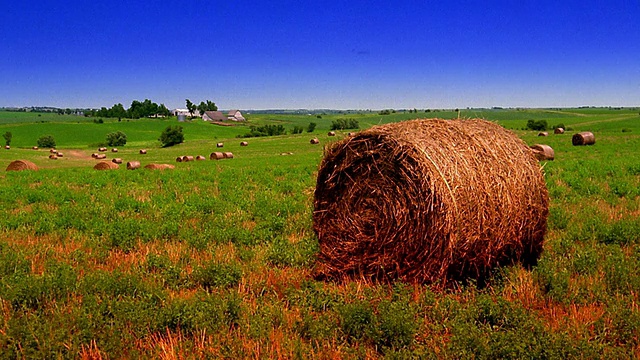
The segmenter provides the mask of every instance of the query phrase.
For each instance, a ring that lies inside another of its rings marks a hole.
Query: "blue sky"
[[[342,109],[505,107],[640,106],[640,0],[613,1],[470,1],[194,1],[160,0],[151,2],[94,0],[80,1],[20,1],[5,3],[0,14],[0,106],[109,107],[118,102],[128,107],[132,100],[150,99],[171,108],[184,107],[186,97],[195,102],[212,99],[220,108],[265,109],[325,108]]]

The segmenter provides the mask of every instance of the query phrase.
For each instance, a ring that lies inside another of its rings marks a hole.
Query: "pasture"
[[[37,163],[39,171],[0,172],[0,358],[430,358],[640,358],[640,116],[637,109],[581,109],[529,110],[462,110],[461,117],[490,119],[513,131],[528,144],[549,144],[555,151],[555,161],[542,162],[550,200],[547,234],[541,259],[531,271],[515,265],[497,270],[484,288],[469,284],[446,289],[422,284],[316,281],[311,275],[319,245],[312,226],[313,194],[324,145],[346,136],[348,129],[328,138],[332,118],[355,118],[362,128],[414,118],[457,118],[453,111],[423,113],[302,115],[248,114],[250,124],[283,124],[287,129],[317,123],[314,133],[243,139],[235,138],[250,131],[247,125],[224,127],[197,121],[183,123],[185,143],[162,149],[157,139],[165,126],[178,124],[175,119],[105,120],[101,125],[88,118],[58,115],[19,114],[0,112],[0,133],[12,132],[11,150],[0,149],[0,162],[5,168],[12,160],[23,159]],[[173,170],[92,170],[96,161],[89,156],[104,142],[107,132],[123,131],[129,139],[116,155],[124,160],[177,165]],[[522,130],[529,119],[566,124],[566,134],[537,137],[538,131]],[[175,163],[177,155],[209,155],[220,141],[235,158]],[[65,157],[49,161],[47,149],[31,150],[39,136],[52,134]],[[571,135],[579,131],[592,131],[597,139],[594,146],[571,146]],[[320,140],[319,146],[308,143],[313,136]]]

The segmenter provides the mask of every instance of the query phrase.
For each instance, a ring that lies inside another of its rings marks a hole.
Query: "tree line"
[[[103,107],[98,110],[90,110],[84,114],[87,116],[103,117],[112,118],[125,118],[136,119],[146,117],[166,117],[171,115],[171,111],[163,104],[158,105],[158,104],[146,98],[144,101],[133,100],[129,108],[127,109],[120,103],[115,104],[109,108]]]

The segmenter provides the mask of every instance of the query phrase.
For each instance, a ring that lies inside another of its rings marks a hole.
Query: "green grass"
[[[453,112],[379,115],[361,114],[311,116],[250,114],[250,124],[284,124],[288,129],[317,122],[315,133],[248,139],[249,146],[240,148],[238,136],[248,131],[247,126],[223,127],[197,122],[184,123],[186,143],[161,149],[157,140],[162,129],[176,120],[108,120],[103,124],[67,121],[36,122],[38,117],[9,123],[0,121],[0,132],[11,131],[15,136],[10,150],[0,149],[0,162],[6,164],[15,159],[31,159],[42,168],[36,172],[0,172],[0,357],[13,358],[95,357],[154,358],[256,358],[632,358],[640,356],[640,157],[640,117],[635,111],[578,109],[548,110],[497,110],[460,114],[464,117],[484,117],[510,128],[528,144],[543,143],[553,146],[557,159],[543,164],[551,200],[545,249],[538,265],[530,271],[517,266],[498,269],[485,288],[433,289],[425,285],[320,282],[310,276],[318,246],[312,227],[312,198],[323,145],[345,136],[327,137],[332,118],[356,118],[362,127],[417,117],[457,117]],[[93,171],[94,160],[70,155],[55,161],[47,159],[48,151],[29,149],[44,129],[55,135],[60,151],[91,154],[109,131],[125,131],[130,141],[116,155],[128,161],[173,163],[177,168],[169,171],[129,170]],[[551,124],[562,122],[574,129],[562,135],[537,137],[537,132],[521,130],[529,119],[545,119]],[[210,155],[219,141],[236,156],[230,160],[175,163],[177,155]],[[595,146],[572,147],[571,135],[577,131],[594,131]],[[310,136],[319,137],[321,145],[309,145]],[[141,146],[149,149],[148,155],[137,154]]]

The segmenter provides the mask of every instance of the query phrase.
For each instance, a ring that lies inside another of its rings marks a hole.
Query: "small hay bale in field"
[[[217,160],[224,159],[224,153],[220,152],[212,152],[210,155],[210,160]]]
[[[537,144],[530,147],[533,150],[534,154],[538,160],[554,160],[554,150],[550,146],[542,144]]]
[[[114,170],[119,168],[119,165],[115,163],[106,161],[100,161],[102,162],[98,162],[93,168],[96,170]]]
[[[549,133],[547,132],[539,132],[538,134],[539,138],[540,136],[545,137],[549,135]]]
[[[6,171],[13,171],[32,170],[38,170],[38,167],[33,162],[26,160],[15,160],[10,163],[7,168]]]
[[[38,146],[33,146],[32,149],[34,150],[38,150],[39,149]]]
[[[293,152],[282,152],[284,153],[280,153],[280,155],[285,156],[289,155],[293,155]]]
[[[147,150],[145,149],[140,149],[139,152],[141,154],[147,154]]]
[[[194,156],[183,156],[183,162],[187,162],[194,161]]]
[[[106,154],[96,154],[95,159],[106,159]]]
[[[221,148],[225,145],[222,143],[217,143],[216,146],[217,148]]]
[[[138,161],[129,161],[131,162],[127,162],[127,170],[132,170],[140,168],[140,162]]]
[[[350,137],[355,136],[356,133],[354,132],[348,132],[347,136],[348,135]]]
[[[10,149],[10,146],[9,145],[5,145],[5,149],[8,150]]]
[[[375,127],[344,139],[328,147],[319,169],[314,196],[313,228],[319,240],[319,253],[313,275],[320,279],[344,279],[353,277],[384,281],[397,279],[408,282],[449,284],[453,281],[475,279],[482,283],[497,266],[519,263],[529,266],[535,264],[542,251],[548,211],[548,193],[540,165],[527,145],[511,132],[494,123],[481,120],[435,120],[408,121]]]
[[[122,164],[123,162],[124,161],[120,158],[113,158],[112,161],[113,163],[118,164]]]
[[[96,153],[92,153],[91,157],[94,158],[98,158],[96,157],[100,154]]]
[[[106,152],[107,150],[107,148],[105,147],[102,147],[98,148],[98,151],[101,152]]]
[[[153,164],[148,164],[145,166],[144,167],[145,169],[156,170],[174,169],[175,167],[174,165],[166,164],[157,164],[151,163]]]
[[[223,155],[224,159],[233,159],[234,157],[233,153],[229,152],[224,152]]]
[[[202,156],[203,155],[200,155],[196,156],[195,160],[199,161],[206,160],[206,157]]]
[[[319,144],[319,140],[316,138],[314,138],[310,140],[310,144]]]
[[[118,149],[117,148],[113,148],[112,147],[111,152],[116,153],[118,152]]]
[[[593,133],[589,132],[579,132],[581,133],[574,134],[572,138],[572,143],[574,146],[585,145],[591,145],[595,144],[595,137]]]
[[[248,142],[244,141],[243,140],[240,144],[240,146],[248,146]]]
[[[60,152],[57,152],[57,157],[64,157],[64,154]]]
[[[337,134],[333,131],[329,131],[331,132],[328,132],[328,136],[334,136]]]
[[[554,129],[554,134],[564,134],[565,130],[566,129],[559,127],[561,128],[558,128]]]
[[[55,148],[51,148],[49,151],[49,152],[54,154],[58,152],[57,151]]]
[[[49,159],[55,160],[59,159],[58,158],[57,154],[50,154],[49,157]]]
[[[176,158],[176,162],[183,162],[184,160],[184,156],[179,156]]]

